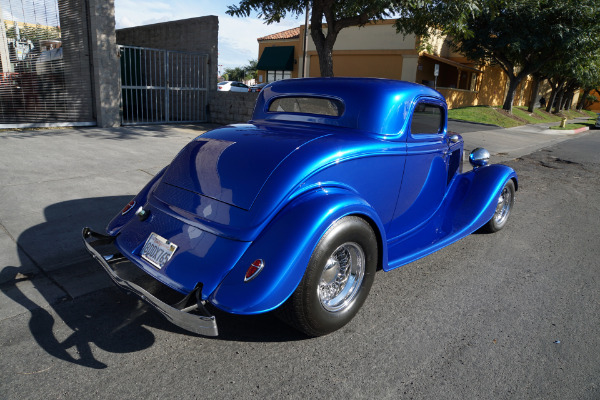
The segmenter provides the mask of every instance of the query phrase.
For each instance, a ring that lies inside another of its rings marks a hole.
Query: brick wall
[[[220,92],[218,91],[210,97],[209,104],[209,122],[221,124],[244,123],[251,119],[258,93],[228,92]]]

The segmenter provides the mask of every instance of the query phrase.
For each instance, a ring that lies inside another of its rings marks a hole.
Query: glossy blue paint
[[[383,232],[383,227],[376,212],[362,199],[352,192],[339,188],[323,187],[306,193],[292,201],[275,217],[252,244],[237,264],[209,298],[210,302],[223,310],[233,313],[253,314],[271,310],[282,304],[296,288],[302,278],[315,246],[328,227],[337,220],[347,215],[359,215],[369,220],[375,228]],[[250,282],[244,283],[244,274],[252,262],[260,258],[264,260],[265,266],[260,275]]]
[[[252,121],[248,124],[231,125],[208,132],[191,141],[165,170],[161,171],[134,199],[151,214],[143,222],[131,212],[123,216],[119,213],[106,229],[122,253],[154,278],[183,293],[188,293],[202,282],[202,299],[230,313],[251,314],[269,311],[279,306],[291,295],[302,278],[311,255],[320,238],[332,223],[346,215],[358,215],[368,220],[379,237],[381,267],[386,271],[420,258],[469,234],[483,225],[492,217],[499,192],[508,179],[517,179],[514,171],[507,166],[493,165],[461,174],[463,141],[451,142],[446,131],[446,103],[439,93],[425,86],[390,80],[354,78],[313,78],[279,81],[265,87],[258,97]],[[267,111],[273,99],[292,96],[336,98],[344,103],[344,113],[338,117],[301,113]],[[141,258],[141,249],[152,231],[178,245],[171,260],[160,271]],[[424,134],[411,132],[412,114],[421,103],[440,108],[443,123],[439,132]],[[244,283],[245,272],[255,259],[264,259],[265,267],[255,279]]]

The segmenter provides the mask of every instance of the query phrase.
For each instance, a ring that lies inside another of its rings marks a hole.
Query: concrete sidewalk
[[[491,163],[500,163],[520,157],[531,153],[539,149],[551,146],[568,139],[575,135],[582,133],[569,130],[553,130],[548,127],[558,125],[559,123],[545,123],[504,129],[502,128],[462,133],[465,144],[464,148],[466,155],[475,148],[480,147],[485,148],[491,153]],[[568,122],[586,122],[588,118],[579,118]]]
[[[0,320],[40,307],[75,298],[110,285],[110,281],[85,251],[79,235],[83,226],[89,226],[102,233],[107,223],[145,184],[157,172],[168,163],[188,141],[215,126],[210,125],[125,127],[105,129],[95,128],[0,132],[0,292]],[[492,155],[492,162],[500,162],[515,158],[568,139],[573,135],[555,131],[548,133],[547,124],[507,129],[491,129],[463,133],[467,152],[477,147],[486,147]]]

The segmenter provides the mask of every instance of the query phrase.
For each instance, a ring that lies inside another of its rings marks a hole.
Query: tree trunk
[[[513,74],[508,74],[509,82],[509,88],[504,102],[503,109],[512,114],[512,108],[516,89],[522,78],[520,74],[516,76],[512,75]]]
[[[556,99],[558,92],[561,90],[564,83],[564,80],[558,80],[557,78],[556,84],[553,84],[551,80],[549,80],[549,81],[551,85],[552,92],[551,90],[551,95],[546,107],[546,112],[550,113],[552,110],[553,105]]]
[[[311,36],[315,44],[319,60],[320,73],[321,77],[333,77],[333,59],[332,55],[333,51],[333,47],[337,38],[338,31],[334,28],[335,21],[328,22],[327,37],[323,32],[322,28],[323,9],[323,5],[313,1],[313,10],[311,16],[311,26],[310,28]]]
[[[555,114],[560,112],[562,107],[562,103],[565,91],[564,88],[562,88],[558,91],[557,96],[557,98],[555,106],[554,111]]]
[[[581,96],[581,97],[577,106],[577,110],[580,111],[584,108],[586,100],[586,98],[589,94],[592,91],[586,89]]]
[[[534,112],[534,108],[538,100],[538,95],[540,84],[540,80],[539,76],[535,75],[533,77],[533,86],[528,109],[529,114]]]

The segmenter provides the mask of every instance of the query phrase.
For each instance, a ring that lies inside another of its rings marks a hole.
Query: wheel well
[[[382,270],[383,268],[383,247],[382,236],[377,224],[369,217],[363,214],[353,214],[351,215],[362,219],[368,223],[375,234],[377,240],[378,254],[378,260],[377,271]]]
[[[515,191],[518,191],[518,182],[516,178],[511,178],[511,179],[513,182],[515,187]]]

